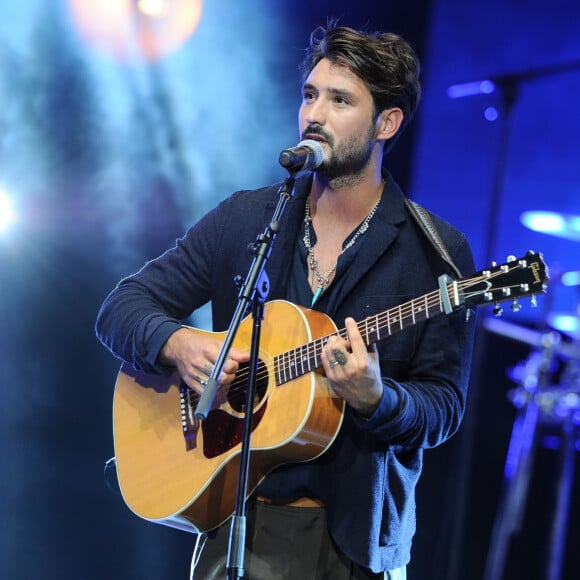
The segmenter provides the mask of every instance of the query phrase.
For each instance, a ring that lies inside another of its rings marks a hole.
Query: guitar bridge
[[[197,402],[193,400],[196,394],[182,381],[179,388],[180,394],[180,400],[181,420],[186,449],[188,451],[197,448],[197,436],[199,428],[199,419],[195,418],[194,408]]]

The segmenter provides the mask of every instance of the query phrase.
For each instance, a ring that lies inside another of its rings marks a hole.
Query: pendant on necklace
[[[323,289],[322,286],[318,286],[318,287],[312,298],[311,307],[315,306],[314,305],[317,301],[322,293]]]

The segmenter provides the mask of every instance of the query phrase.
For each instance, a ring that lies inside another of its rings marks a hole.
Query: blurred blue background
[[[264,0],[163,1],[0,0],[0,313],[2,345],[0,419],[1,478],[0,577],[13,579],[162,579],[187,577],[194,536],[137,519],[106,482],[103,464],[114,454],[111,413],[113,390],[119,363],[95,340],[93,326],[98,307],[114,283],[166,249],[193,222],[232,191],[282,180],[285,176],[277,162],[279,151],[298,142],[297,112],[300,101],[298,66],[312,29],[335,16],[348,26],[399,32],[415,46],[423,64],[423,98],[415,121],[389,157],[389,168],[411,197],[453,223],[471,239],[478,267],[532,250],[542,251],[552,273],[549,291],[532,310],[527,301],[517,315],[506,309],[507,328],[491,330],[483,324],[489,313],[481,311],[477,354],[467,417],[462,433],[445,446],[427,454],[426,471],[419,492],[419,524],[409,579],[482,579],[494,517],[499,511],[502,470],[515,412],[506,395],[515,386],[509,370],[533,351],[521,337],[523,328],[539,338],[559,312],[568,313],[577,324],[580,286],[562,284],[563,273],[580,271],[580,4],[574,0],[493,0],[467,3],[454,0],[271,2]],[[540,448],[524,532],[510,545],[506,579],[542,579],[557,478],[556,450]],[[570,216],[564,233],[537,232],[521,223],[524,211]],[[495,82],[495,91],[451,99],[450,86],[488,79]],[[580,577],[579,557],[566,545],[562,578]],[[580,532],[571,516],[567,539]],[[580,337],[572,331],[561,339],[574,344]],[[578,508],[576,481],[570,509]],[[204,313],[193,322],[207,325]]]

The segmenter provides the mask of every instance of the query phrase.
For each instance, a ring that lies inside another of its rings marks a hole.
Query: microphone
[[[279,156],[279,163],[291,172],[297,172],[303,170],[309,170],[314,169],[322,163],[324,155],[324,151],[322,145],[318,142],[314,140],[303,140],[296,146],[282,151]]]

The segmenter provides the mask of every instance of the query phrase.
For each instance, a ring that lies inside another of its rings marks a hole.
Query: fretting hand
[[[348,342],[338,335],[331,336],[322,351],[322,357],[323,366],[332,389],[338,396],[342,398],[362,417],[369,417],[379,405],[383,395],[383,390],[376,346],[369,351],[359,331],[355,320],[351,318],[346,318],[345,325],[349,338]]]

